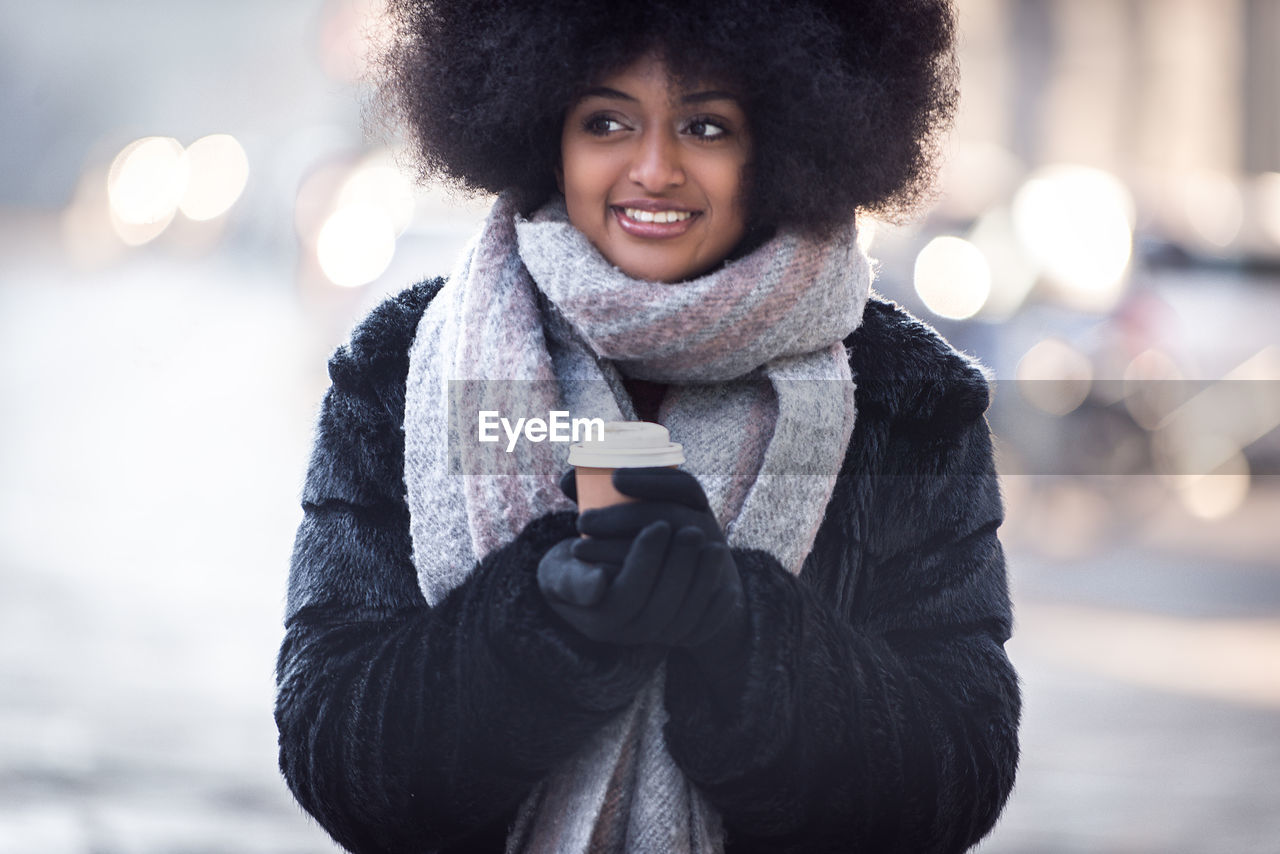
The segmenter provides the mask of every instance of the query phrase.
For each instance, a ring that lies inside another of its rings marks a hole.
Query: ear
[[[561,162],[558,157],[554,170],[558,189],[561,195],[564,195],[565,190],[563,169]]]

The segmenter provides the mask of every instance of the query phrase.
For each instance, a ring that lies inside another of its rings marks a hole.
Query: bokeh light
[[[1165,429],[1156,433],[1154,447],[1158,469],[1165,474],[1183,507],[1195,517],[1209,520],[1223,518],[1238,509],[1247,498],[1251,483],[1250,467],[1238,443],[1227,437],[1210,434]]]
[[[200,138],[187,147],[184,154],[187,164],[188,179],[179,207],[183,214],[192,220],[201,221],[213,219],[225,213],[241,196],[249,177],[249,161],[243,147],[233,136],[226,134],[215,134]]]
[[[1225,248],[1235,241],[1240,234],[1244,221],[1244,202],[1242,193],[1234,181],[1225,174],[1212,172],[1199,172],[1184,177],[1180,182],[1179,193],[1184,214],[1195,234],[1203,241],[1217,248]]]
[[[1053,415],[1064,415],[1078,408],[1088,396],[1093,380],[1092,366],[1089,358],[1063,339],[1051,337],[1040,341],[1030,348],[1018,362],[1015,373],[1021,395],[1036,408]]]
[[[364,203],[341,208],[328,217],[318,234],[316,251],[319,264],[326,277],[335,284],[344,287],[358,287],[373,281],[385,271],[394,254],[396,237],[394,225],[382,208]]]
[[[334,200],[350,172],[350,164],[339,162],[325,162],[310,170],[302,179],[298,187],[294,204],[294,223],[297,234],[306,247],[315,249],[320,231],[334,210]]]
[[[1184,401],[1182,373],[1168,353],[1152,348],[1148,348],[1133,358],[1125,367],[1123,375],[1124,404],[1136,424],[1149,431],[1159,428],[1172,411]]]
[[[1009,319],[1021,308],[1035,284],[1039,272],[1036,264],[1030,259],[1015,235],[1011,216],[1007,207],[1000,206],[991,209],[977,221],[966,239],[979,249],[987,261],[991,272],[990,293],[979,314],[984,318],[992,321]]]
[[[365,162],[356,167],[344,182],[338,194],[335,207],[340,208],[359,205],[368,205],[381,209],[391,223],[397,235],[402,234],[411,222],[415,213],[416,199],[413,185],[406,173],[387,158],[378,157]]]
[[[1131,254],[1135,214],[1133,197],[1123,183],[1106,171],[1075,165],[1054,165],[1037,170],[1016,192],[1012,208],[1015,231],[1029,254],[1049,278],[1063,287],[1062,298],[1076,308],[1095,311],[1108,310],[1119,299]]]
[[[110,224],[117,237],[127,246],[136,247],[146,244],[163,234],[173,221],[176,215],[176,208],[170,211],[161,219],[151,222],[139,223],[124,221],[113,208],[109,212]]]
[[[942,236],[933,239],[921,250],[915,261],[914,274],[915,290],[929,310],[939,316],[951,319],[968,319],[981,310],[991,291],[991,270],[982,252],[969,241],[953,236]]]
[[[112,213],[119,222],[127,226],[147,226],[171,220],[186,189],[188,181],[188,164],[183,155],[183,147],[172,137],[146,137],[129,144],[115,158],[108,172],[108,195]]]

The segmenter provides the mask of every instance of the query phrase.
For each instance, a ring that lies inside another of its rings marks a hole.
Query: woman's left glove
[[[597,640],[619,643],[651,643],[687,648],[707,666],[721,667],[743,647],[747,628],[745,597],[737,567],[699,482],[689,473],[669,468],[621,469],[612,476],[617,490],[639,501],[581,512],[577,528],[588,537],[575,542],[565,541],[555,548],[538,571],[543,591],[553,609],[582,633]],[[595,575],[585,567],[598,567],[604,578],[599,583],[575,584]],[[561,487],[573,498],[571,477],[566,476]]]

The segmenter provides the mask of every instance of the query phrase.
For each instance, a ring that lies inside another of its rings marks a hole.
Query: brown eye
[[[592,115],[585,119],[582,124],[583,130],[595,136],[606,136],[610,134],[624,129],[622,123],[613,118],[603,115]]]
[[[698,118],[689,122],[686,128],[686,132],[693,136],[706,140],[717,139],[728,135],[728,130],[716,121],[706,118]]]

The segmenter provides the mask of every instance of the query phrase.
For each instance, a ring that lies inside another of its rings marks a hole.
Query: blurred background
[[[293,802],[276,772],[272,677],[300,490],[329,354],[371,305],[417,280],[445,272],[488,204],[412,185],[392,138],[364,133],[362,76],[379,29],[372,0],[0,2],[0,591],[0,852],[319,852],[336,850]],[[1280,820],[1280,292],[1280,0],[959,0],[963,104],[936,205],[911,227],[865,224],[861,234],[882,264],[878,287],[990,366],[996,381],[992,411],[1008,513],[1004,528],[1018,623],[1009,649],[1025,684],[1023,759],[1016,791],[983,852],[1277,852]]]

